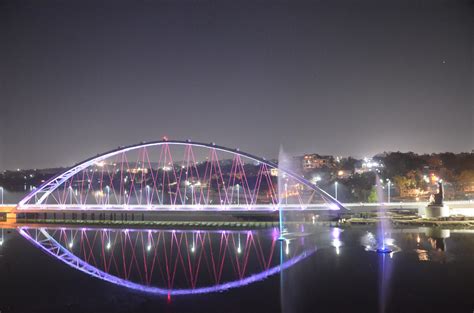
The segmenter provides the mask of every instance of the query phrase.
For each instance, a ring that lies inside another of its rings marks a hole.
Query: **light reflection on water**
[[[289,239],[281,243],[277,239],[276,232],[271,229],[263,231],[246,230],[242,231],[174,230],[103,229],[79,228],[35,228],[23,227],[19,230],[22,236],[39,248],[72,267],[97,278],[129,288],[152,293],[179,295],[215,292],[244,286],[264,279],[294,265],[314,252],[315,245],[305,245],[304,241],[296,241],[293,245]],[[278,246],[285,247],[284,257],[279,256]]]
[[[474,234],[461,230],[444,230],[427,228],[393,229],[388,243],[399,248],[394,254],[379,254],[367,249],[366,245],[374,231],[372,227],[334,228],[311,225],[290,227],[285,241],[278,241],[278,229],[250,230],[193,230],[104,229],[61,227],[34,228],[25,226],[22,230],[24,238],[30,238],[32,251],[40,249],[45,253],[55,253],[56,259],[48,258],[48,263],[66,263],[76,271],[93,276],[92,282],[98,278],[119,286],[123,290],[135,289],[151,293],[173,296],[221,291],[243,290],[254,284],[258,284],[257,291],[278,288],[281,312],[303,312],[309,303],[323,303],[335,295],[325,294],[325,290],[338,290],[341,297],[347,297],[361,289],[366,289],[367,294],[377,302],[376,308],[367,311],[389,312],[395,301],[404,301],[394,296],[399,290],[394,281],[410,279],[412,274],[421,275],[420,267],[429,263],[446,266],[454,261],[474,260]],[[13,243],[9,241],[11,234],[4,232],[0,254],[7,254]],[[328,312],[327,307],[321,304],[321,312]],[[377,286],[370,287],[372,278]],[[368,277],[362,282],[362,273]],[[334,303],[335,308],[344,304]],[[324,280],[326,276],[330,277],[329,281]],[[53,246],[54,241],[60,246]],[[275,278],[280,282],[275,285]],[[247,301],[258,301],[254,298]]]

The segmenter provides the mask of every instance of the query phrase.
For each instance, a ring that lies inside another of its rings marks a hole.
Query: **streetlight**
[[[391,190],[390,192],[391,183],[390,179],[387,179],[387,192],[388,196],[387,198],[387,202],[390,203],[390,196]]]
[[[110,204],[110,187],[108,186],[106,186],[107,195],[106,202],[107,205]]]
[[[338,186],[338,182],[336,180],[335,185],[335,198],[337,201],[338,197],[338,188],[337,190]]]
[[[70,205],[72,205],[73,199],[73,190],[72,186],[69,186],[69,189],[70,193],[69,191],[70,195]]]
[[[240,204],[240,200],[239,193],[240,188],[239,184],[236,185],[237,189],[237,204],[239,205]]]
[[[150,205],[150,201],[149,194],[150,186],[148,185],[146,185],[146,199],[147,205]]]

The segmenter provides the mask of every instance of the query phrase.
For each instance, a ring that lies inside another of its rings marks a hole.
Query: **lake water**
[[[26,227],[3,230],[3,243],[0,247],[0,312],[8,312],[472,312],[474,308],[474,232],[465,230],[440,230],[425,228],[395,229],[390,236],[398,251],[391,254],[377,254],[366,247],[375,234],[375,228],[355,227],[343,229],[306,224],[297,226],[298,231],[289,233],[286,241],[279,241],[277,229],[229,231],[66,228],[52,227],[41,228]]]

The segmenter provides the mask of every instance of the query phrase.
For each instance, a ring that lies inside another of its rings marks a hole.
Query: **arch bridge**
[[[345,209],[342,205],[325,191],[290,169],[284,168],[273,162],[242,151],[221,146],[212,143],[172,140],[163,140],[121,147],[86,160],[55,176],[31,192],[18,203],[17,210],[145,210],[156,211],[177,210],[194,211],[217,210],[235,211],[244,210],[274,211],[278,209],[289,210],[334,210]]]

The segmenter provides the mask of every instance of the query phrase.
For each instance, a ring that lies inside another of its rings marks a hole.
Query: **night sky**
[[[474,148],[473,81],[473,35],[474,1],[360,0],[300,0],[206,1],[202,0],[96,1],[0,0],[0,169],[35,168],[69,165],[118,146],[159,139],[164,135],[173,138],[217,143],[269,158],[276,157],[281,144],[293,156],[307,152],[329,154],[363,156],[385,151],[452,152],[469,151]]]

